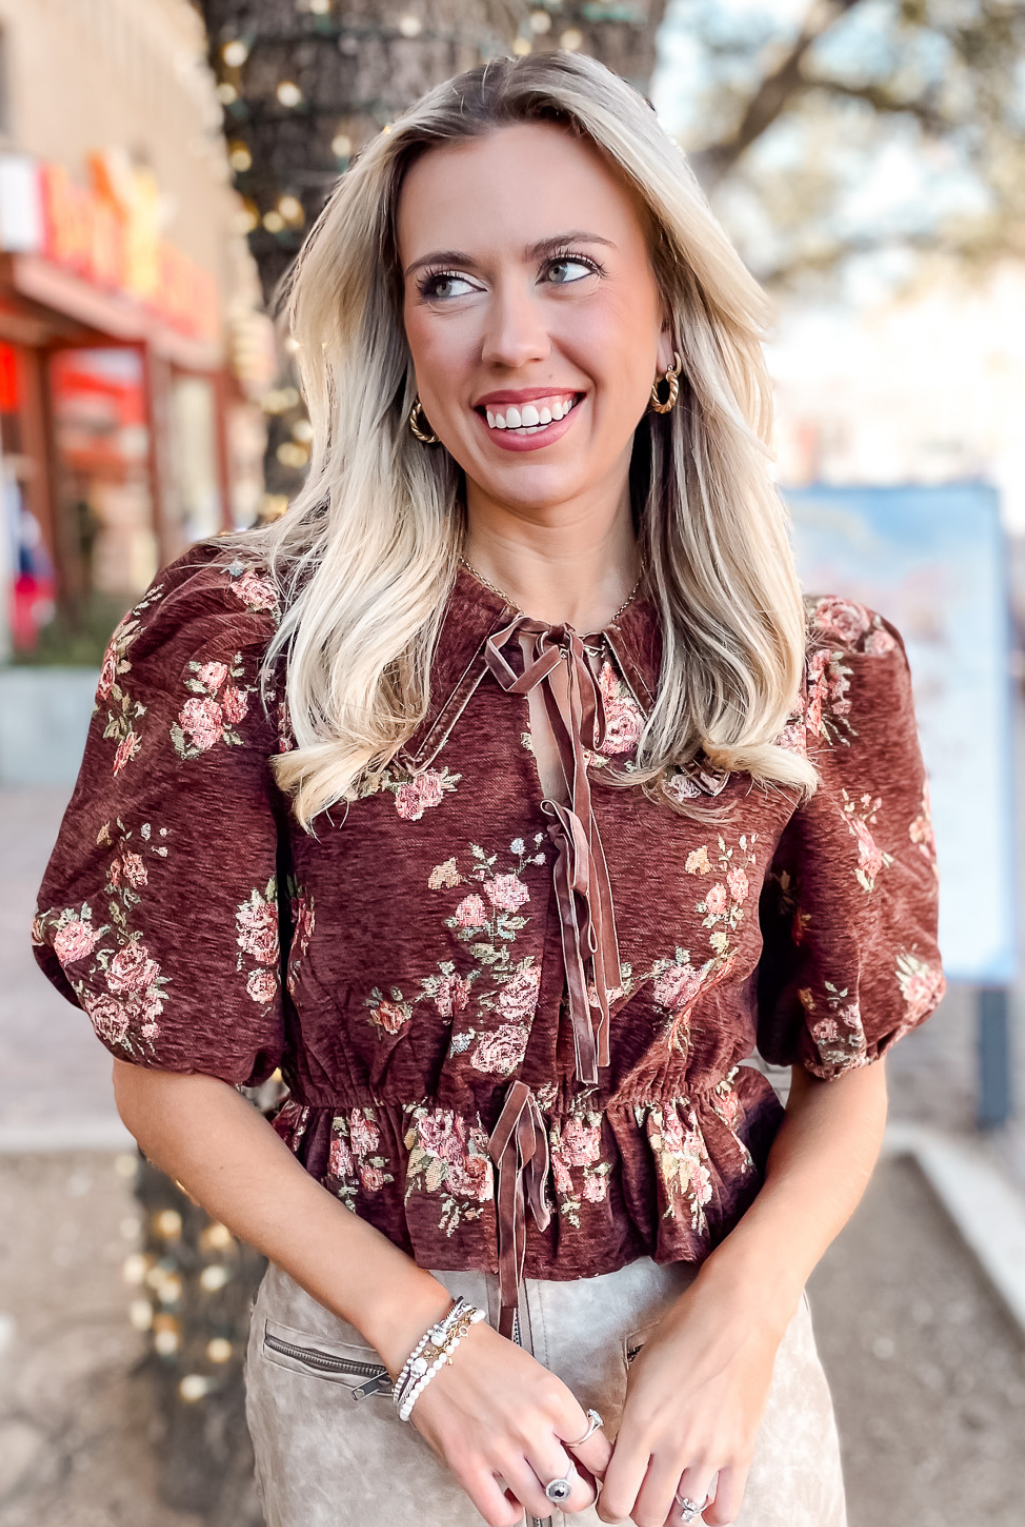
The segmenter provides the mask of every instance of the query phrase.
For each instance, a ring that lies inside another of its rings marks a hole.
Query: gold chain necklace
[[[511,598],[476,569],[460,551],[457,559],[476,579],[498,595],[520,615],[527,614]],[[605,624],[612,624],[633,601],[643,580],[647,564],[642,556],[638,578],[626,599]]]

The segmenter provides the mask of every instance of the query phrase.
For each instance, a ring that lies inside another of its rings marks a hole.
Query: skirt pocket
[[[392,1386],[390,1374],[375,1349],[367,1344],[353,1343],[310,1334],[266,1317],[263,1321],[262,1352],[267,1360],[280,1366],[341,1385],[348,1390],[353,1400],[358,1401],[374,1396],[390,1397]]]

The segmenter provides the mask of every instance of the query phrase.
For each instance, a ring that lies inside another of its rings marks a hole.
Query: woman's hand
[[[544,1493],[544,1483],[566,1474],[571,1461],[578,1464],[570,1495],[558,1508],[571,1514],[593,1504],[597,1493],[593,1476],[602,1474],[612,1449],[601,1427],[576,1449],[568,1448],[565,1439],[580,1438],[588,1428],[589,1417],[566,1384],[525,1350],[483,1321],[473,1325],[417,1399],[409,1418],[436,1454],[454,1474],[489,1527],[515,1527],[525,1511],[544,1519],[555,1509]],[[495,1475],[500,1475],[508,1488],[502,1489]]]
[[[783,1330],[754,1305],[749,1297],[699,1275],[654,1326],[629,1370],[626,1399],[612,1455],[606,1470],[597,1512],[603,1521],[615,1522],[629,1516],[638,1527],[680,1527],[679,1504],[673,1495],[685,1496],[702,1505],[718,1472],[714,1499],[694,1521],[726,1527],[739,1513]]]

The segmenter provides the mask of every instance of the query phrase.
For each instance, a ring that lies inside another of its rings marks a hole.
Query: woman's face
[[[671,338],[661,331],[663,310],[645,236],[646,210],[590,144],[549,123],[524,123],[428,151],[410,167],[400,193],[396,230],[404,281],[404,321],[426,422],[466,473],[468,490],[509,506],[535,510],[589,497],[611,485],[620,496],[626,484],[633,433],[648,404],[652,382],[672,361]]]

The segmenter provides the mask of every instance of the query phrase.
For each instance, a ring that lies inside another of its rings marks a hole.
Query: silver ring
[[[699,1505],[688,1497],[673,1496],[679,1504],[681,1512],[680,1519],[682,1523],[691,1523],[707,1503],[707,1497],[705,1503]]]
[[[546,1498],[551,1501],[558,1503],[566,1500],[572,1491],[572,1477],[578,1474],[575,1465],[571,1462],[566,1476],[557,1478],[550,1481],[544,1486]]]
[[[602,1417],[596,1409],[589,1407],[586,1412],[589,1419],[588,1428],[580,1439],[571,1440],[563,1439],[564,1446],[575,1447],[582,1445],[595,1431],[604,1425]]]

